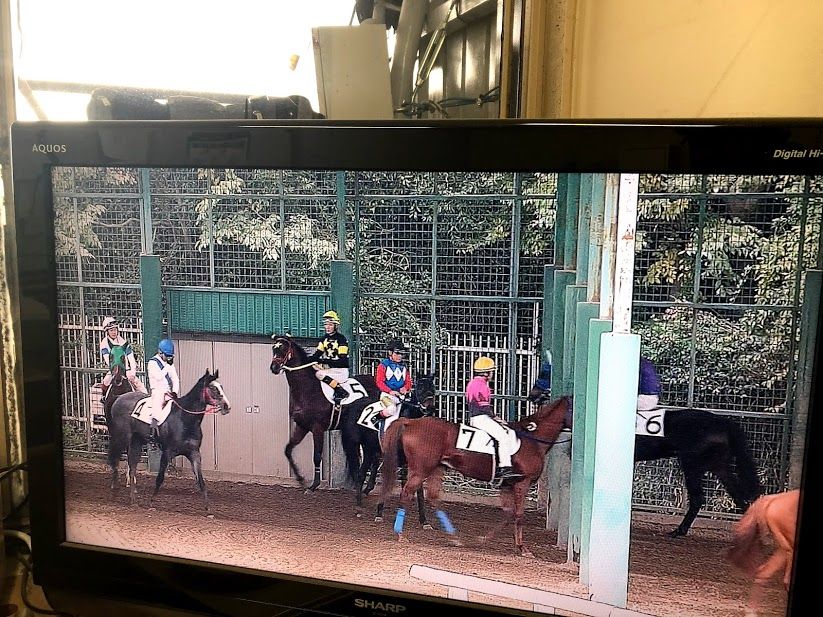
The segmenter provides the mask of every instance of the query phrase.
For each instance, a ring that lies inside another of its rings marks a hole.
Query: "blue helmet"
[[[159,342],[158,346],[158,350],[164,354],[168,356],[174,356],[175,350],[174,345],[172,341],[168,339],[164,339]]]

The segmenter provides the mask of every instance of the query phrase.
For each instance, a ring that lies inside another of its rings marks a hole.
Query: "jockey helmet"
[[[336,311],[332,310],[328,310],[330,311],[325,312],[322,317],[323,321],[329,321],[337,325],[341,324],[340,318]]]
[[[481,356],[474,361],[473,368],[474,372],[479,373],[489,373],[495,370],[496,366],[494,360],[486,356]]]
[[[402,341],[395,339],[388,341],[387,348],[389,352],[407,353],[407,349],[404,345]]]
[[[164,339],[159,342],[158,346],[158,350],[162,353],[167,356],[174,356],[175,350],[174,345],[172,341],[168,339]]]
[[[102,328],[103,330],[107,330],[114,327],[120,327],[116,319],[110,316],[108,316],[103,319]]]

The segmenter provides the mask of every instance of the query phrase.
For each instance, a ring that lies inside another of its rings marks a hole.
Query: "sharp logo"
[[[67,146],[64,144],[33,144],[32,148],[32,152],[47,153],[65,153],[67,150]]]
[[[355,607],[363,609],[378,611],[385,613],[401,614],[406,611],[406,606],[399,604],[382,602],[356,598],[354,601]]]

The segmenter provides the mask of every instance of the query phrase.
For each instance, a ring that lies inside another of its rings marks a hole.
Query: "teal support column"
[[[545,357],[545,352],[552,350],[553,315],[554,283],[555,273],[558,267],[551,265],[544,266],[543,281],[543,308],[540,335],[540,340],[541,362]]]
[[[568,554],[569,560],[576,561],[580,551],[580,534],[581,530],[580,503],[582,472],[582,447],[583,427],[578,425],[578,402],[574,400],[574,424],[572,434],[572,457],[570,475],[570,490],[569,533]],[[567,287],[565,312],[566,332],[564,344],[563,371],[563,394],[573,394],[575,386],[575,369],[577,340],[581,333],[578,329],[578,319],[577,306],[586,299],[586,286],[572,285]],[[584,421],[581,415],[580,422]]]
[[[554,265],[560,269],[562,269],[565,262],[565,250],[564,246],[567,223],[567,217],[566,208],[568,192],[568,179],[571,174],[563,173],[565,174],[558,174],[555,227],[554,230]]]
[[[587,366],[585,408],[585,428],[581,509],[582,526],[579,577],[581,583],[588,586],[590,582],[590,567],[592,502],[594,493],[594,469],[597,423],[598,385],[600,369],[600,356],[602,335],[612,330],[612,320],[597,318],[599,303],[581,304],[580,307],[593,306],[595,311],[588,323],[588,361]]]
[[[590,229],[592,210],[592,191],[594,174],[581,174],[579,194],[578,228],[577,232],[578,240],[577,246],[576,267],[577,274],[576,283],[585,285],[588,279],[590,239]]]
[[[140,255],[141,290],[141,306],[143,318],[143,330],[144,362],[156,352],[159,341],[164,337],[162,311],[162,297],[160,259],[158,255]]]
[[[566,288],[574,283],[576,272],[567,270],[557,270],[554,274],[552,317],[551,350],[553,358],[552,380],[553,384],[552,393],[554,397],[571,394],[570,390],[565,389],[563,361],[566,327]]]
[[[348,260],[332,260],[331,265],[331,308],[337,312],[341,319],[340,329],[351,343],[353,340],[353,297],[354,293],[353,284],[353,262]],[[351,345],[350,352],[351,372],[356,373],[359,362],[356,346]]]
[[[566,214],[566,223],[564,231],[563,255],[564,255],[563,263],[565,268],[571,270],[575,270],[577,261],[578,231],[578,217],[580,197],[580,190],[581,174],[568,174],[567,181],[567,193],[565,206]]]
[[[622,608],[626,608],[628,583],[628,568],[634,448],[628,446],[634,443],[634,431],[639,370],[640,336],[628,333],[610,332],[601,336],[600,366],[594,470],[594,486],[589,559],[589,573],[591,599]]]

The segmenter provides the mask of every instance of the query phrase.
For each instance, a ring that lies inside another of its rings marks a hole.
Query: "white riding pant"
[[[659,395],[649,395],[639,394],[637,401],[637,411],[646,411],[654,409],[659,406]]]
[[[471,417],[469,422],[471,426],[483,430],[492,436],[498,443],[499,467],[511,467],[512,463],[511,458],[516,445],[514,438],[516,435],[490,416],[484,414]]]

